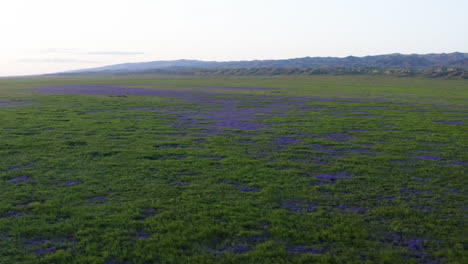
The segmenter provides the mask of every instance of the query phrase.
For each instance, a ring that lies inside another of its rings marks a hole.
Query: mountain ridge
[[[379,55],[372,55],[360,57],[351,56],[343,57],[307,57],[276,60],[252,60],[230,61],[213,61],[191,60],[182,59],[178,60],[167,60],[116,64],[94,68],[82,69],[64,72],[63,73],[107,72],[133,72],[164,69],[229,69],[252,68],[367,68],[386,69],[423,70],[439,68],[448,68],[453,67],[468,70],[468,53],[455,52],[451,53],[410,54],[402,54],[398,53]]]

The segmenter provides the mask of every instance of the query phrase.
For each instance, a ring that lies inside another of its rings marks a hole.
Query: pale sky
[[[311,56],[361,56],[394,53],[431,53],[468,52],[468,0],[0,0],[0,76],[36,74],[102,66],[117,63],[182,59],[218,60],[284,59]]]

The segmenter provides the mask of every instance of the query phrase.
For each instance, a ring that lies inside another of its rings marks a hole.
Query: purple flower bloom
[[[241,187],[240,186],[239,191],[244,192],[259,192],[259,189],[250,187]]]
[[[26,105],[31,104],[35,104],[35,102],[29,101],[7,101],[4,100],[0,101],[0,107],[10,107]]]
[[[393,201],[397,199],[394,197],[384,197],[380,196],[379,198],[378,196],[376,200],[381,201]]]
[[[302,140],[299,139],[286,137],[279,137],[281,138],[277,138],[273,141],[278,145],[282,145],[298,143]]]
[[[435,123],[449,125],[461,125],[466,124],[462,121],[435,121]]]
[[[413,251],[424,251],[425,249],[424,245],[424,241],[423,240],[415,239],[410,239],[402,242],[403,246],[405,246],[408,250]]]
[[[180,148],[181,146],[179,144],[175,143],[164,143],[157,146],[157,147],[161,149],[168,148]]]
[[[87,112],[87,114],[100,113],[112,112],[112,110],[94,110]]]
[[[17,184],[16,183],[26,182],[30,180],[30,178],[26,176],[17,176],[19,177],[15,177],[11,179],[7,180],[7,182],[13,183]]]
[[[56,251],[56,249],[51,247],[44,249],[36,249],[35,252],[37,255],[41,255],[41,256],[46,254],[50,254]]]
[[[95,197],[88,199],[88,203],[91,204],[103,204],[107,202],[107,199],[105,197],[99,196],[97,197]]]
[[[27,247],[31,247],[40,246],[48,242],[49,241],[42,238],[34,238],[34,239],[24,242],[23,245]]]
[[[290,246],[287,251],[292,253],[303,254],[322,254],[324,250],[315,248],[309,246],[297,245],[295,246]]]
[[[448,165],[457,166],[466,166],[468,163],[463,161],[454,161]]]
[[[251,145],[255,143],[256,142],[250,139],[240,139],[236,141],[241,144],[246,144]]]
[[[136,233],[136,238],[141,239],[146,239],[152,236],[148,234],[142,230],[138,230]]]
[[[223,180],[222,183],[230,185],[241,186],[242,186],[242,184],[238,182],[234,181]]]
[[[391,163],[396,164],[406,164],[409,162],[407,161],[401,160],[399,161],[390,161]]]
[[[349,151],[358,153],[363,154],[372,154],[373,152],[369,150],[363,149],[349,149]]]
[[[189,184],[185,182],[184,182],[175,182],[171,184],[174,186],[185,186]]]
[[[428,191],[422,191],[414,189],[407,188],[405,184],[404,186],[400,191],[401,194],[404,195],[409,195],[426,194],[430,192]]]
[[[235,254],[243,254],[248,253],[251,249],[247,246],[238,245],[236,246],[227,246],[221,249],[222,252],[231,252]]]
[[[428,160],[437,161],[442,159],[442,158],[438,156],[426,155],[422,155],[417,157],[423,160]]]
[[[65,180],[67,181],[63,181],[62,183],[64,187],[70,187],[75,186],[80,184],[81,183],[77,181]]]
[[[147,218],[152,217],[158,214],[158,211],[156,209],[152,208],[143,208],[145,209],[141,209],[140,212],[141,216],[137,217],[136,220],[139,221],[143,221]]]
[[[332,154],[336,154],[338,151],[331,149],[326,146],[314,144],[315,145],[312,145],[314,151],[316,151],[324,153]]]
[[[259,192],[259,189],[251,187],[247,187],[242,184],[238,182],[232,181],[223,180],[222,183],[226,184],[231,185],[237,186],[239,191],[244,192]]]
[[[337,172],[332,174],[326,173],[320,174],[316,176],[319,185],[332,184],[341,179],[351,178],[353,176],[345,172]]]
[[[335,207],[340,210],[343,213],[354,213],[358,214],[363,213],[363,210],[359,207],[343,205],[339,205]]]
[[[315,211],[316,207],[318,207],[318,205],[313,203],[300,201],[294,200],[290,201],[288,201],[283,203],[283,207],[288,210],[294,213],[311,213]]]
[[[308,111],[316,111],[319,107],[308,105],[314,100],[305,97],[269,96],[251,96],[220,93],[224,90],[233,88],[213,89],[221,91],[217,92],[208,90],[201,91],[173,90],[116,87],[109,85],[60,85],[58,86],[40,87],[29,92],[34,92],[50,94],[77,94],[96,95],[119,96],[151,96],[171,98],[176,98],[176,100],[187,103],[196,104],[200,107],[195,110],[190,107],[182,107],[176,108],[168,106],[157,109],[149,107],[144,107],[132,108],[131,110],[152,112],[156,111],[160,114],[170,116],[184,123],[174,124],[169,124],[175,127],[183,127],[190,126],[199,129],[203,128],[204,132],[214,134],[223,133],[227,130],[257,130],[267,128],[267,124],[260,122],[272,116],[285,116],[290,113]]]
[[[346,142],[351,141],[354,137],[352,135],[341,133],[336,133],[334,134],[328,134],[324,136],[325,139],[333,141],[342,142]]]
[[[0,239],[5,240],[10,240],[11,238],[7,235],[0,235]]]
[[[15,211],[17,210],[10,210],[2,214],[0,214],[0,218],[14,218],[23,216],[23,213],[21,212]]]

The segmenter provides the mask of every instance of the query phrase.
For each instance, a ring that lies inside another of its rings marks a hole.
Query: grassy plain
[[[105,77],[57,77],[0,79],[0,263],[461,263],[467,263],[466,217],[467,189],[467,118],[468,81],[358,76],[196,78],[192,77],[136,76]],[[33,93],[37,87],[74,87],[64,85],[98,85],[166,91],[164,96],[133,96],[125,93],[93,95]],[[261,87],[266,89],[244,89],[239,87]]]

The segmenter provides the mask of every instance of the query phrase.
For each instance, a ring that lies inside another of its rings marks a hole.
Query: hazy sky
[[[281,59],[310,56],[357,56],[394,53],[436,53],[460,51],[468,52],[468,0],[0,0],[0,76],[31,74],[53,72],[127,62],[182,59],[221,60]]]

